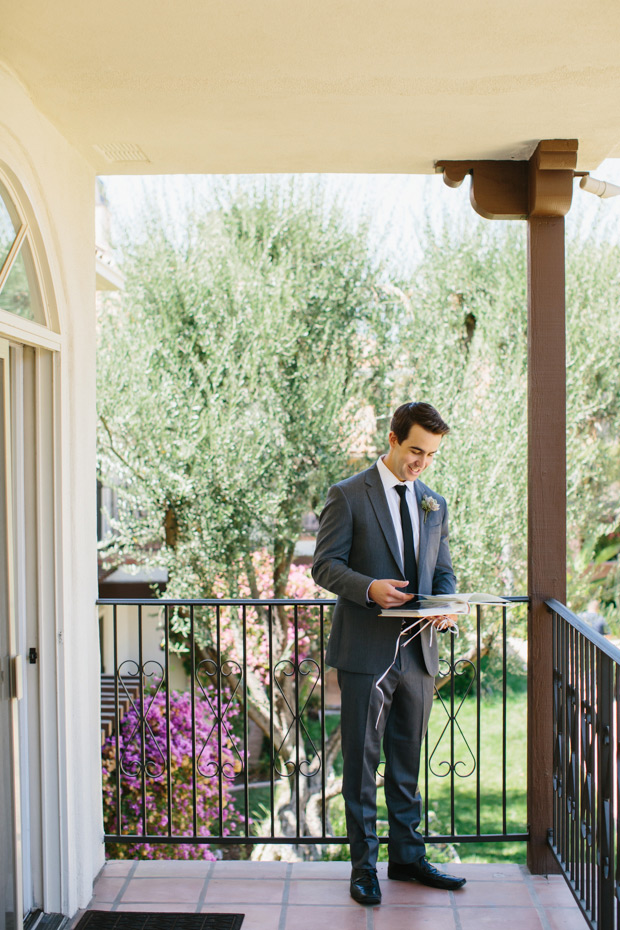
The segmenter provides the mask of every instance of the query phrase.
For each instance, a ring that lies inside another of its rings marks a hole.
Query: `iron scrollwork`
[[[164,668],[157,660],[149,660],[141,666],[134,660],[126,660],[118,667],[116,675],[119,693],[121,689],[135,714],[136,722],[127,739],[123,741],[119,762],[121,772],[126,776],[135,777],[143,773],[153,779],[161,778],[166,771],[166,755],[159,742],[149,720],[149,713],[164,683]],[[143,700],[135,702],[135,690],[127,685],[138,684],[142,681],[151,681],[147,692],[145,688]],[[134,758],[136,746],[138,750],[138,757]]]
[[[567,715],[567,758],[568,762],[566,799],[566,808],[571,820],[575,821],[577,813],[576,807],[578,786],[577,761],[577,723],[576,700],[576,689],[570,683],[567,687],[567,703],[566,707]]]
[[[240,664],[234,660],[226,659],[219,664],[211,658],[200,661],[195,670],[195,679],[213,717],[213,723],[196,758],[196,769],[200,775],[210,778],[220,775],[229,780],[233,780],[239,772],[243,772],[243,761],[238,749],[236,740],[230,728],[227,718],[242,682],[242,669]],[[217,759],[210,760],[201,766],[201,761],[216,729],[219,749],[223,749],[224,745],[237,761],[225,759],[220,751]],[[212,700],[208,692],[211,685],[219,699]],[[230,689],[223,687],[230,681]]]
[[[476,768],[476,762],[474,754],[468,742],[457,718],[459,713],[472,689],[477,676],[477,669],[475,664],[468,659],[461,658],[452,664],[446,660],[441,661],[445,669],[444,676],[450,675],[455,679],[471,671],[473,674],[453,714],[449,706],[441,695],[440,691],[436,688],[435,693],[448,717],[429,757],[429,769],[432,774],[442,778],[453,772],[461,778],[471,777]],[[456,725],[468,754],[468,759],[459,759],[454,761],[444,760],[436,763],[437,768],[433,768],[433,760],[438,751],[446,733]]]
[[[555,667],[553,673],[553,693],[554,715],[554,729],[555,733],[554,746],[554,757],[553,788],[559,798],[563,797],[563,744],[562,707],[563,683],[562,674],[559,668]]]
[[[307,729],[303,719],[303,715],[307,707],[320,679],[320,666],[314,659],[305,658],[296,664],[292,659],[283,659],[274,666],[274,682],[291,717],[291,721],[278,747],[274,747],[274,769],[279,776],[289,778],[298,773],[309,779],[321,770],[321,761],[319,752]],[[298,675],[298,682],[305,677],[309,679],[310,687],[302,707],[295,711],[287,697],[284,689],[278,680],[278,673],[290,679]],[[303,758],[298,765],[290,759],[283,759],[283,769],[279,767],[278,760],[283,758],[283,750],[293,729],[299,723],[300,736],[309,749],[308,756]]]
[[[593,835],[592,826],[595,813],[594,786],[594,762],[595,743],[593,731],[593,709],[589,701],[585,700],[582,702],[581,725],[581,738],[583,750],[582,761],[581,821],[581,833],[589,848],[593,842]]]

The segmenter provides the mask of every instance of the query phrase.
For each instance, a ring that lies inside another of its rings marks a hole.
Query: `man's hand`
[[[409,594],[399,590],[398,588],[407,587],[408,581],[404,580],[386,579],[382,579],[373,581],[368,590],[368,597],[384,609],[401,607],[413,598],[414,594]]]
[[[457,614],[446,614],[432,617],[430,619],[433,626],[440,631],[443,631],[449,628],[457,626],[458,622]]]

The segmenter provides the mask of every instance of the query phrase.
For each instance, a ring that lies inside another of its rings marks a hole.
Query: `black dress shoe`
[[[401,864],[390,861],[388,865],[388,879],[403,881],[417,881],[428,886],[446,890],[455,890],[460,888],[466,883],[466,879],[441,872],[432,865],[425,856],[416,861],[405,864]]]
[[[381,893],[376,871],[368,869],[359,869],[353,868],[351,874],[350,893],[352,898],[362,905],[375,905],[381,903]]]

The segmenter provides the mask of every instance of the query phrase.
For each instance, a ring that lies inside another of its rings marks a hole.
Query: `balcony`
[[[104,672],[114,675],[115,722],[107,747],[107,844],[118,853],[130,846],[135,860],[109,860],[96,883],[92,907],[117,910],[221,911],[246,913],[244,929],[301,927],[325,920],[338,927],[404,926],[432,924],[463,929],[500,923],[506,928],[614,928],[617,797],[619,651],[555,600],[547,602],[548,622],[553,635],[553,755],[553,823],[549,823],[549,849],[561,875],[531,875],[516,850],[525,849],[530,834],[512,782],[519,771],[526,785],[525,743],[510,704],[517,700],[510,681],[515,658],[515,625],[524,622],[526,598],[515,598],[512,607],[477,609],[459,640],[444,636],[442,664],[420,780],[425,816],[420,830],[426,835],[431,860],[435,849],[488,849],[507,842],[519,862],[451,863],[445,867],[469,878],[463,891],[448,894],[419,886],[382,881],[382,907],[367,911],[349,899],[346,861],[264,861],[267,857],[287,859],[287,849],[302,847],[311,859],[346,840],[337,829],[337,712],[322,656],[331,601],[171,601],[101,600]],[[174,690],[183,690],[189,731],[183,764],[191,811],[182,817],[178,791],[182,772],[173,748]],[[145,847],[193,845],[189,860],[138,860]],[[266,733],[259,776],[252,770],[251,719]],[[263,861],[232,861],[225,857],[231,846],[264,849]],[[199,800],[204,790],[217,800],[209,818]],[[206,843],[225,858],[212,862],[199,859]],[[252,797],[259,777],[263,811],[259,819]],[[226,820],[226,803],[234,806],[235,816]],[[128,719],[121,725],[121,710],[129,703]],[[495,659],[491,667],[486,656],[492,644]]]
[[[467,877],[467,884],[456,894],[387,880],[385,863],[380,863],[378,870],[383,896],[381,907],[365,909],[349,898],[348,887],[350,868],[347,862],[243,862],[235,861],[201,862],[167,861],[133,862],[109,861],[96,882],[90,909],[136,911],[244,913],[243,930],[314,930],[322,926],[342,930],[421,930],[425,927],[446,930],[583,930],[587,926],[561,876],[531,876],[526,867],[513,864],[466,864],[446,867]]]

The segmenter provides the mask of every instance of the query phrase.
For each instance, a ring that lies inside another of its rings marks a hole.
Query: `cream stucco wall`
[[[95,477],[95,364],[94,171],[38,111],[14,75],[0,69],[0,169],[19,183],[32,208],[49,264],[49,281],[55,297],[62,345],[53,362],[54,396],[40,399],[52,409],[56,463],[44,462],[40,516],[43,538],[46,534],[54,551],[45,554],[41,591],[47,594],[40,607],[40,660],[35,672],[27,666],[27,674],[40,674],[44,765],[43,863],[33,863],[42,873],[43,900],[34,902],[48,910],[72,914],[90,900],[93,878],[103,863],[100,785],[98,628],[95,602],[97,595]]]

